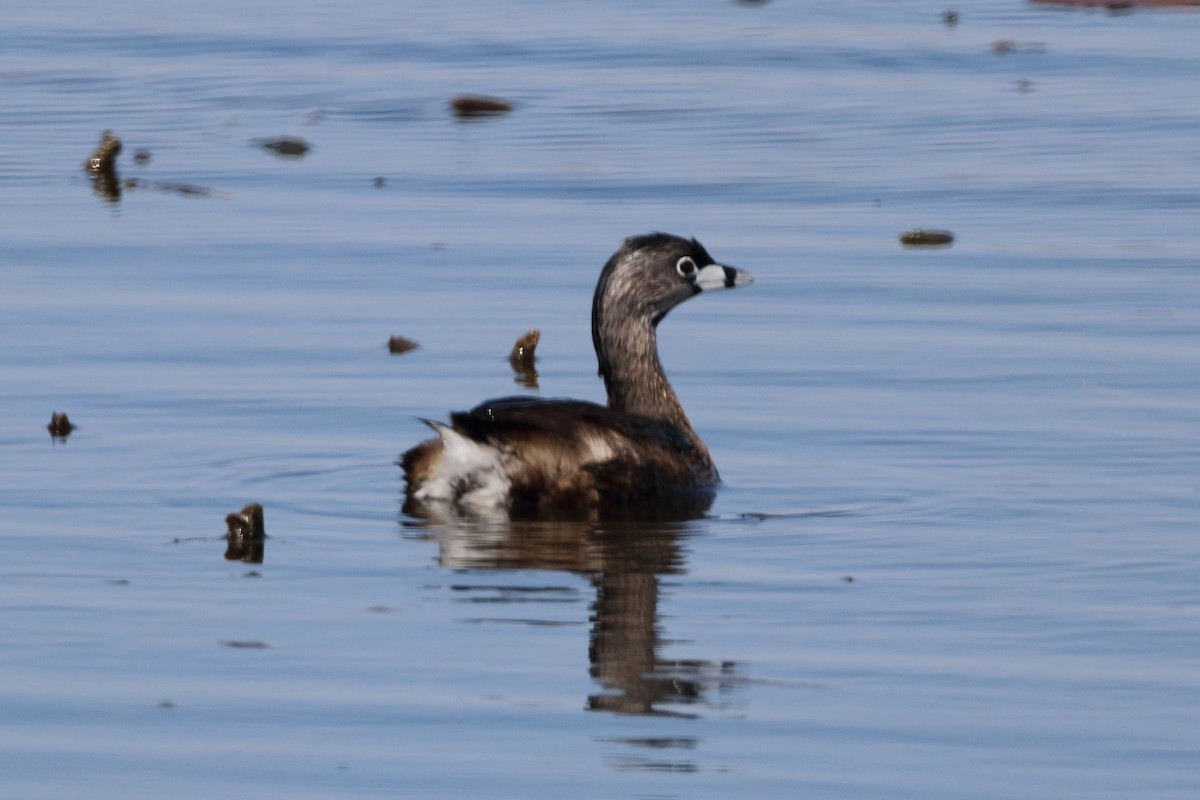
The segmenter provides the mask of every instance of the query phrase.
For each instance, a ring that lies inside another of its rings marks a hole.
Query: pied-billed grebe
[[[589,402],[516,396],[487,401],[468,411],[452,413],[450,425],[425,420],[440,435],[405,452],[400,462],[406,474],[408,509],[442,503],[467,512],[507,511],[515,515],[569,513],[600,506],[650,503],[681,494],[711,491],[720,478],[708,450],[694,431],[664,373],[657,350],[656,326],[672,308],[701,292],[747,285],[753,281],[748,273],[716,263],[699,242],[657,232],[627,239],[603,268],[593,297],[592,338],[609,399],[606,407]]]

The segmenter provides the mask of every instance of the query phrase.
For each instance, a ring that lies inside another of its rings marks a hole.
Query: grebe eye
[[[689,256],[685,256],[680,258],[676,265],[677,273],[682,277],[688,279],[693,279],[697,271],[697,267],[693,259]]]

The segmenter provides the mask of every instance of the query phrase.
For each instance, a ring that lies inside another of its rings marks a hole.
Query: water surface
[[[170,15],[147,3],[95,10],[72,2],[10,13],[0,64],[4,248],[0,248],[0,493],[4,554],[0,575],[0,786],[12,797],[676,797],[1194,798],[1200,787],[1200,609],[1194,536],[1200,492],[1198,181],[1196,13],[1061,11],[1009,0],[974,0],[948,28],[940,6],[912,2],[810,3],[468,3],[449,6],[214,4]],[[664,364],[726,482],[704,519],[615,525],[435,525],[403,515],[397,454],[428,433],[418,421],[515,391],[601,400],[587,320],[595,275],[623,236],[657,229],[697,236],[716,257],[753,272],[756,285],[678,308],[659,330]],[[117,169],[139,183],[114,200],[98,196],[81,165],[106,128],[126,143]],[[252,501],[266,507],[263,563],[227,561],[223,517]],[[536,391],[515,382],[505,354],[519,333],[541,328]],[[457,122],[446,103],[467,90],[513,100],[505,117]],[[950,249],[902,249],[897,236],[913,226],[953,230]],[[287,134],[312,143],[304,158],[280,159],[255,142]],[[64,443],[44,429],[55,409],[79,426]],[[390,335],[419,340],[418,351],[389,357]]]

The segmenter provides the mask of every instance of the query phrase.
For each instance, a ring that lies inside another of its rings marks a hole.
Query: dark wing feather
[[[596,404],[571,400],[552,400],[517,396],[489,400],[468,411],[451,414],[453,429],[475,441],[498,448],[508,459],[515,506],[607,501],[635,501],[712,487],[719,479],[706,450],[679,428],[662,421],[620,413]]]
[[[565,443],[587,434],[611,436],[628,442],[630,446],[661,447],[683,454],[699,450],[693,440],[673,425],[643,417],[615,412],[604,406],[589,402],[563,399],[546,399],[523,396],[511,396],[487,401],[466,412],[455,412],[450,417],[456,430],[481,442],[505,436],[543,434],[553,436]]]

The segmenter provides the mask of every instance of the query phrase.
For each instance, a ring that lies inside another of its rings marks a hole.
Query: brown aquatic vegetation
[[[296,137],[281,136],[257,140],[255,143],[281,157],[300,158],[306,155],[312,146],[302,138]]]
[[[114,172],[116,159],[122,148],[122,142],[110,129],[103,132],[101,141],[86,163],[87,169],[93,174]]]
[[[532,329],[517,339],[510,354],[510,361],[516,370],[519,365],[532,364],[535,360],[535,351],[540,339],[540,330]]]
[[[115,168],[116,159],[122,148],[121,140],[110,129],[103,132],[101,141],[84,164],[93,182],[94,191],[107,201],[114,202],[119,201],[121,194],[121,184]]]
[[[954,236],[950,231],[934,229],[912,229],[899,235],[900,241],[904,246],[941,247],[949,246],[954,240]]]
[[[263,509],[260,503],[247,504],[240,512],[226,515],[227,535],[227,549],[225,555],[226,560],[257,564],[263,561],[265,535]]]
[[[121,140],[110,130],[103,132],[102,141],[84,164],[93,182],[94,191],[107,201],[116,202],[120,200],[123,190],[150,189],[186,196],[208,197],[215,194],[211,189],[190,184],[147,180],[134,178],[129,178],[122,181],[116,169],[116,159],[122,149]],[[150,160],[150,152],[143,148],[135,151],[134,160],[140,164],[147,164]]]
[[[536,360],[535,351],[540,339],[540,331],[534,328],[518,338],[511,351],[509,358],[510,364],[515,374],[514,380],[519,384],[532,389],[538,388],[539,377],[535,365]]]
[[[393,355],[399,355],[404,354],[419,348],[419,343],[415,341],[402,336],[391,336],[388,343],[389,353]]]
[[[265,537],[263,506],[257,503],[247,504],[240,512],[227,515],[226,520],[229,536],[239,536],[245,538],[260,539]]]
[[[54,411],[51,420],[47,427],[52,438],[63,442],[71,433],[75,427],[71,422],[66,413],[61,413]]]
[[[455,115],[461,118],[466,118],[486,116],[494,116],[509,113],[513,107],[512,103],[504,99],[492,96],[472,94],[465,94],[454,97],[450,102],[450,106]]]

